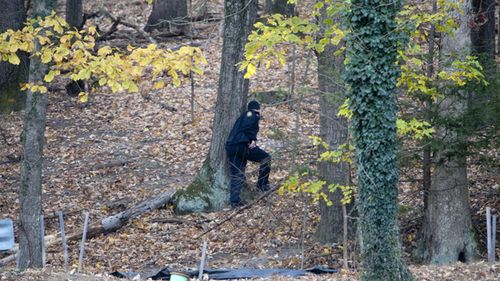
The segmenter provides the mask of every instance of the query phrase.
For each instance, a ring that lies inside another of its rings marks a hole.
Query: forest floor
[[[57,233],[59,225],[54,213],[60,210],[65,212],[66,233],[81,231],[83,210],[89,211],[93,222],[121,211],[141,201],[166,191],[186,188],[201,166],[210,141],[212,121],[214,114],[222,43],[220,21],[195,23],[189,36],[167,38],[155,37],[164,48],[171,48],[194,43],[203,50],[209,64],[204,67],[205,75],[195,77],[194,112],[191,112],[191,90],[189,80],[181,86],[155,90],[146,81],[141,87],[141,94],[113,94],[106,88],[92,92],[88,103],[80,104],[76,98],[68,97],[63,90],[63,82],[49,97],[44,165],[43,209],[46,219],[46,234]],[[340,269],[342,252],[339,244],[324,245],[315,241],[315,231],[319,221],[318,206],[307,197],[297,194],[273,194],[199,239],[200,234],[231,214],[227,211],[177,216],[170,205],[143,215],[116,232],[91,239],[85,243],[84,275],[71,275],[70,280],[115,280],[108,274],[114,271],[152,271],[166,267],[177,270],[197,269],[203,240],[208,240],[207,268],[299,268],[302,261],[305,268],[318,265]],[[294,166],[315,162],[317,152],[307,137],[319,133],[319,105],[313,90],[316,86],[316,61],[308,51],[297,50],[296,93],[305,96],[300,104],[263,105],[260,145],[273,154],[272,183],[281,184]],[[0,215],[15,219],[18,213],[19,157],[21,149],[19,139],[22,129],[22,113],[0,116]],[[469,174],[473,220],[484,250],[486,236],[484,214],[487,206],[500,211],[498,171],[472,158]],[[406,261],[411,264],[410,253],[415,246],[415,234],[421,218],[422,196],[415,167],[401,170],[400,203],[407,210],[400,216]],[[417,280],[500,280],[500,264],[477,263],[439,267],[410,265]],[[13,268],[0,268],[0,280],[64,280],[62,247],[58,245],[47,248],[47,269],[17,273]],[[97,1],[84,9],[88,12],[103,8],[143,27],[151,8],[142,1],[132,1]],[[273,66],[268,70],[261,70],[251,82],[251,93],[275,91],[278,95],[288,91],[291,69]],[[145,45],[149,43],[132,29],[120,27],[111,40],[104,43],[123,47],[130,43]],[[308,276],[299,279],[318,280],[357,280],[356,249],[349,247],[350,271],[326,276]],[[77,267],[79,243],[70,243],[70,265],[73,270]],[[209,1],[209,13],[221,17],[222,1]],[[105,31],[111,23],[98,17],[93,22]],[[250,164],[248,173],[254,182],[256,166]],[[273,280],[294,280],[276,276]],[[298,151],[293,144],[298,139]]]

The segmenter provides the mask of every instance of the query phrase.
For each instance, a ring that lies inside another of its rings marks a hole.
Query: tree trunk
[[[267,14],[281,14],[289,17],[297,15],[295,6],[294,4],[290,4],[289,5],[288,0],[265,0],[264,8],[264,12]]]
[[[19,65],[13,65],[7,62],[0,62],[0,113],[6,113],[23,109],[24,107],[26,96],[20,89],[20,84],[26,82],[28,74],[29,61],[27,55],[22,52],[18,52],[18,56],[21,61]],[[0,16],[0,33],[2,33],[9,29],[17,30],[21,28],[26,18],[26,13],[24,8],[24,4],[22,0],[0,0],[0,6],[3,10]]]
[[[66,5],[66,20],[68,24],[69,24],[71,28],[75,28],[79,30],[82,28],[83,22],[83,5],[82,0],[67,0]]]
[[[351,129],[356,151],[356,170],[358,182],[358,204],[359,218],[358,227],[361,233],[362,244],[361,249],[361,280],[369,281],[384,280],[400,281],[413,279],[403,260],[398,220],[397,187],[398,180],[397,169],[396,109],[395,94],[396,81],[399,73],[396,63],[400,35],[397,29],[395,18],[401,7],[400,1],[384,0],[352,0],[348,19],[351,30],[348,36],[347,48],[349,61],[345,76],[351,87],[349,93],[352,114]]]
[[[348,123],[346,118],[337,116],[339,108],[345,99],[344,90],[341,84],[341,74],[344,68],[344,59],[343,55],[337,57],[334,53],[342,46],[335,46],[329,43],[323,52],[317,54],[318,66],[318,81],[320,94],[320,136],[329,146],[331,150],[337,150],[339,146],[348,142]],[[341,242],[343,238],[343,215],[342,204],[340,201],[343,197],[341,190],[338,189],[332,193],[325,189],[324,191],[328,194],[328,199],[334,204],[329,206],[322,200],[320,200],[320,207],[321,219],[316,234],[319,241],[325,243]],[[344,162],[335,164],[330,162],[320,162],[319,166],[320,178],[330,184],[349,185],[349,177],[350,173],[349,164]],[[320,27],[320,37],[324,36],[324,31],[328,28],[323,21],[327,18],[326,13],[327,5],[325,5],[318,20]],[[346,206],[348,212],[352,207],[352,203]]]
[[[83,26],[83,0],[67,0],[66,5],[66,20],[71,28],[75,28],[79,31]],[[72,79],[66,86],[66,91],[69,96],[78,96],[80,92],[85,92],[85,82],[82,80],[73,81]]]
[[[168,31],[174,33],[184,33],[186,28],[188,27],[187,22],[188,24],[187,15],[188,14],[187,7],[187,0],[155,0],[153,4],[152,10],[145,28],[144,31],[150,32],[156,29],[161,29],[168,28]]]
[[[471,37],[473,48],[473,54],[479,56],[481,61],[493,61],[495,57],[495,0],[472,0],[472,9],[475,16],[474,24],[472,24]]]
[[[477,256],[477,244],[471,220],[467,177],[466,156],[466,138],[450,125],[446,127],[442,124],[437,126],[435,136],[442,144],[442,148],[435,152],[433,161],[434,167],[431,179],[431,184],[427,196],[426,208],[417,253],[418,257],[423,261],[435,264],[446,264],[458,261],[469,262]],[[471,1],[467,0],[460,4],[465,13],[453,15],[460,21],[460,26],[454,37],[448,36],[443,37],[441,49],[443,56],[451,59],[440,61],[444,68],[449,68],[453,59],[459,57],[464,57],[470,54],[471,42],[469,20],[471,13]],[[467,96],[462,92],[457,90],[453,92],[449,90],[445,99],[439,103],[439,120],[452,120],[461,116],[467,108]],[[460,126],[457,122],[445,122],[449,124],[455,123]]]
[[[42,255],[40,231],[40,218],[42,203],[42,168],[45,125],[47,102],[47,94],[34,93],[28,90],[27,95],[23,134],[21,138],[22,148],[21,170],[20,179],[21,184],[19,192],[20,213],[19,224],[19,245],[20,249],[19,268],[22,269],[36,267],[42,267]],[[56,0],[34,0],[32,4],[32,18],[48,16],[54,10]],[[36,82],[43,81],[44,76],[48,70],[48,66],[41,63],[40,59],[36,57],[32,57],[30,62],[29,75],[29,82]],[[35,41],[37,51],[40,51],[40,45]]]
[[[206,16],[207,12],[207,0],[189,0],[189,11],[188,13],[190,18],[195,19],[199,18],[203,18]]]
[[[235,121],[244,109],[246,105],[249,83],[244,77],[244,73],[238,70],[237,64],[243,60],[244,47],[256,17],[257,1],[237,0],[225,0],[225,6],[224,37],[217,99],[214,119],[212,127],[212,137],[208,154],[200,171],[187,190],[176,193],[174,200],[175,210],[179,213],[198,212],[214,210],[219,210],[228,203],[229,195],[229,171],[224,148],[226,140]]]

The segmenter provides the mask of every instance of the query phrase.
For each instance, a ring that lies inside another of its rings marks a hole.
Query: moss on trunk
[[[173,198],[175,212],[179,214],[183,214],[195,212],[212,211],[217,210],[228,204],[229,200],[229,185],[224,170],[224,165],[221,165],[217,171],[213,171],[208,165],[209,161],[205,161],[197,176],[186,189],[178,191]]]

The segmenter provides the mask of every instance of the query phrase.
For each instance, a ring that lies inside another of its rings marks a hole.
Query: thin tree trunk
[[[317,54],[318,66],[318,80],[320,95],[320,137],[330,146],[330,150],[337,150],[339,146],[348,142],[348,123],[346,118],[337,116],[338,110],[345,98],[345,92],[342,86],[341,74],[344,68],[344,55],[336,56],[335,52],[343,46],[335,46],[329,43],[323,52]],[[320,206],[321,219],[316,234],[319,241],[324,243],[341,242],[343,239],[343,221],[344,219],[341,200],[343,198],[342,191],[339,189],[332,193],[325,188],[328,198],[333,203],[330,207],[321,199]],[[319,166],[320,178],[330,184],[349,185],[349,164],[344,162],[338,163],[324,162],[320,162]],[[325,5],[318,20],[320,24],[320,36],[324,36],[324,31],[329,27],[324,25],[324,21],[327,17],[326,12],[328,5]],[[346,206],[348,212],[352,207],[352,203]]]
[[[187,8],[187,0],[154,0],[153,7],[151,13],[148,19],[148,21],[144,30],[150,32],[156,29],[161,29],[168,28],[168,31],[174,33],[181,32],[179,33],[184,33],[189,23],[187,17],[188,13]]]
[[[291,16],[295,16],[297,15],[295,5],[293,4],[288,3],[288,0],[265,0],[264,8],[264,12],[267,14],[280,14],[291,17]]]
[[[471,35],[471,39],[473,47],[472,51],[475,55],[479,55],[482,62],[491,61],[495,58],[495,0],[472,0],[472,7],[475,17],[474,24],[468,24],[472,26]]]
[[[34,93],[28,90],[26,105],[23,134],[21,138],[22,146],[21,173],[21,182],[19,198],[20,207],[19,228],[19,245],[20,249],[19,266],[20,269],[43,266],[42,259],[42,246],[40,234],[40,224],[39,219],[41,214],[42,200],[42,169],[44,138],[47,102],[47,94]],[[46,17],[51,13],[55,6],[56,0],[34,0],[32,4],[32,17]],[[41,82],[48,69],[47,65],[42,64],[39,58],[32,57],[30,62],[29,77],[30,82]],[[36,49],[40,51],[40,45],[35,41]]]
[[[497,55],[500,56],[500,35],[498,37],[497,35]],[[499,35],[500,33],[500,8],[499,6],[498,13],[498,25],[497,30],[499,31]]]
[[[427,207],[428,199],[428,191],[430,190],[431,182],[431,153],[432,153],[430,145],[428,144],[431,140],[428,138],[424,138],[423,161],[423,191],[424,211]],[[436,33],[436,29],[433,24],[429,33],[427,67],[426,76],[432,79],[434,72],[435,46]],[[427,120],[430,120],[429,112],[431,111],[432,101],[430,100],[425,102],[426,114]],[[433,0],[432,5],[432,12],[434,15],[437,11],[437,0]]]
[[[474,237],[474,232],[471,220],[467,177],[466,156],[466,142],[465,137],[459,134],[456,129],[450,126],[438,125],[435,136],[442,144],[442,149],[436,151],[433,162],[434,166],[430,188],[428,192],[421,239],[418,246],[418,255],[421,260],[435,264],[445,264],[459,261],[468,262],[474,260],[477,254],[477,242]],[[448,36],[443,37],[441,49],[443,56],[450,59],[443,59],[441,63],[445,69],[450,67],[453,58],[469,55],[471,50],[470,28],[468,24],[468,18],[471,14],[471,1],[462,2],[461,7],[464,12],[462,15],[452,15],[459,19],[460,25],[454,37]],[[447,92],[446,98],[439,103],[439,119],[443,120],[457,118],[464,113],[467,107],[467,97],[463,92],[456,90]]]
[[[13,65],[7,62],[0,62],[0,113],[21,110],[25,104],[25,94],[20,89],[20,84],[26,82],[28,75],[29,60],[26,54],[22,52],[18,52],[18,55],[21,61],[19,65]],[[9,29],[17,30],[21,28],[26,18],[26,13],[24,8],[24,4],[22,0],[0,0],[0,7],[2,7],[2,11],[0,15],[0,33],[2,33]]]
[[[66,5],[66,20],[70,27],[78,29],[78,30],[82,28],[83,22],[83,5],[82,0],[67,0]]]
[[[229,175],[224,146],[228,135],[235,121],[245,108],[249,85],[249,81],[243,78],[244,73],[239,71],[237,63],[243,60],[244,47],[256,17],[257,4],[255,0],[249,2],[245,0],[225,0],[225,6],[224,37],[217,99],[213,124],[211,143],[207,157],[199,173],[187,189],[181,192],[177,192],[174,198],[175,211],[179,213],[197,212],[220,209],[228,203],[229,193]]]
[[[83,26],[83,0],[67,0],[66,5],[66,20],[71,28],[75,28],[79,31]],[[65,87],[68,95],[71,96],[78,96],[79,93],[85,91],[85,82],[82,80],[78,80],[74,81],[70,81]]]

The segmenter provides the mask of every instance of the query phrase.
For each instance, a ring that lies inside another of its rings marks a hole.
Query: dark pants
[[[260,163],[259,174],[257,185],[258,189],[264,190],[268,188],[269,182],[270,164],[271,156],[259,147],[249,148],[247,144],[239,144],[226,146],[226,151],[230,166],[231,180],[230,185],[230,200],[232,205],[240,203],[240,193],[242,185],[246,182],[245,174],[245,169],[248,160],[254,162]]]

